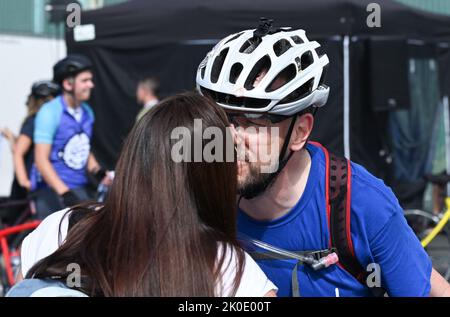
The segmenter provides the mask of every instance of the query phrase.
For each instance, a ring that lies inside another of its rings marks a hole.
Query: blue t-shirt
[[[86,173],[86,169],[88,158],[90,151],[90,144],[94,121],[94,115],[91,108],[85,103],[82,103],[80,107],[76,109],[70,108],[65,102],[63,96],[59,96],[43,105],[37,114],[35,123],[34,140],[35,144],[51,144],[51,150],[49,159],[55,171],[63,182],[71,189],[82,187],[86,185],[88,181]],[[36,168],[34,168],[31,174],[32,188],[35,190],[45,186],[41,177]]]
[[[64,111],[64,106],[62,100],[62,96],[59,96],[43,105],[37,115],[35,123],[34,138],[34,143],[53,144],[56,132],[61,123],[61,117]],[[95,118],[92,108],[88,104],[83,102],[81,105],[82,109],[87,112],[89,117],[91,117],[93,121]]]
[[[381,180],[376,178],[360,165],[351,162],[352,175],[351,202],[351,235],[356,256],[362,266],[371,274],[374,270],[371,263],[379,264],[381,272],[381,286],[387,291],[389,296],[428,296],[430,291],[431,261],[406,221],[398,201],[390,189]],[[258,221],[249,217],[240,209],[238,216],[238,228],[239,232],[254,239],[260,240],[282,249],[291,251],[323,250],[329,248],[329,233],[326,214],[325,189],[325,155],[319,147],[308,144],[307,149],[311,157],[311,167],[304,193],[290,212],[280,218],[270,221]],[[304,265],[298,267],[298,279],[301,296],[361,296],[371,296],[370,290],[337,264],[317,272]],[[278,296],[292,296],[292,273],[296,260],[281,260],[265,259],[257,261],[270,280],[279,288]]]
[[[23,124],[20,131],[20,135],[24,135],[28,137],[31,141],[33,141],[33,136],[35,124],[35,119],[36,115],[31,115],[33,116],[28,117]],[[30,173],[32,165],[34,161],[34,143],[32,142],[30,148],[29,149],[25,155],[25,160],[24,158],[26,170],[28,174]]]

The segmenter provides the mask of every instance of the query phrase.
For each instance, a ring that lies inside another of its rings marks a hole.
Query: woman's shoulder
[[[69,217],[70,213],[69,209],[64,209],[51,214],[45,218],[36,229],[26,236],[22,243],[21,254],[22,275],[25,277],[28,271],[35,263],[51,254],[58,249],[65,239],[68,231]]]
[[[216,288],[216,293],[220,296],[231,296],[235,279],[238,272],[239,258],[238,253],[243,252],[243,267],[241,279],[236,292],[234,296],[239,297],[262,297],[272,290],[277,291],[278,288],[270,281],[262,270],[249,254],[241,250],[234,246],[229,245],[223,246],[222,243],[218,249],[218,259],[223,255],[224,259],[221,269],[221,279]]]

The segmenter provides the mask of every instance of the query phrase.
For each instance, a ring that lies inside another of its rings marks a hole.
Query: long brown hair
[[[26,105],[27,107],[27,113],[26,118],[28,118],[34,115],[39,111],[43,104],[53,99],[54,98],[53,96],[41,97],[36,97],[31,94],[27,97]]]
[[[221,280],[221,268],[236,264],[225,260],[225,250],[234,250],[238,255],[232,259],[237,262],[233,293],[237,289],[242,275],[244,255],[236,240],[236,162],[187,162],[175,163],[171,157],[171,148],[178,140],[171,140],[171,131],[177,127],[187,127],[193,137],[194,119],[202,119],[203,129],[214,126],[220,128],[224,135],[223,145],[226,149],[225,130],[228,123],[225,113],[216,105],[207,99],[195,93],[184,93],[165,100],[146,114],[132,130],[125,143],[116,168],[116,176],[109,196],[104,206],[86,205],[74,209],[70,219],[81,218],[69,231],[65,243],[54,253],[36,264],[28,273],[27,277],[43,278],[57,276],[64,278],[68,277],[67,264],[74,262],[80,264],[82,277],[81,290],[90,295],[105,296],[215,296],[215,284]],[[207,142],[202,140],[203,148]]]

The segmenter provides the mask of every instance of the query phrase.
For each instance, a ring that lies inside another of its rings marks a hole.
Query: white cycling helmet
[[[260,25],[257,29],[247,30],[228,36],[219,42],[207,55],[199,65],[196,78],[197,88],[201,94],[209,96],[225,109],[260,114],[266,113],[285,116],[293,115],[311,106],[320,107],[326,103],[329,93],[329,87],[323,84],[324,69],[330,61],[326,55],[319,56],[316,50],[321,45],[315,41],[309,41],[303,29],[281,28],[272,31],[272,20],[262,19]]]

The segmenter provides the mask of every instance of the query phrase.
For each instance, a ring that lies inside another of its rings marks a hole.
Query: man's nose
[[[235,126],[235,124],[231,124],[230,126],[233,138],[233,140],[236,145],[240,145],[242,142],[242,137],[241,132],[242,134],[242,128],[238,126]]]
[[[246,129],[241,126],[237,126],[237,127],[232,124],[231,125],[232,131],[234,138],[234,142],[237,147],[249,148],[250,144],[250,139],[249,135],[246,130]]]

